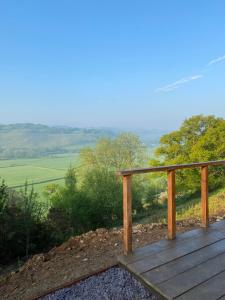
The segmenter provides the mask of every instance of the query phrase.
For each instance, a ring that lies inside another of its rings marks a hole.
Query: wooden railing
[[[124,254],[127,255],[132,252],[132,194],[131,190],[132,180],[132,176],[136,174],[140,174],[154,172],[167,172],[168,176],[168,239],[175,239],[176,235],[176,203],[175,199],[176,195],[175,178],[175,172],[180,169],[197,168],[201,168],[201,197],[202,219],[202,226],[207,228],[209,221],[208,196],[208,166],[220,166],[225,165],[225,160],[222,161],[213,161],[197,163],[186,164],[155,167],[144,168],[128,170],[123,170],[118,172],[118,175],[123,177],[123,217],[124,239]]]

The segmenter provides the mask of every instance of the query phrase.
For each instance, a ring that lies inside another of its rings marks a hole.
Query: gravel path
[[[154,296],[139,282],[128,272],[118,267],[113,267],[102,273],[98,275],[92,276],[84,280],[73,286],[69,287],[59,290],[54,293],[44,297],[42,300],[83,300],[156,300],[155,296]]]

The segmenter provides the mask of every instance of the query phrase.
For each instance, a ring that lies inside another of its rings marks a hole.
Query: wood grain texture
[[[143,247],[134,249],[132,253],[126,256],[121,254],[118,258],[119,262],[126,266],[127,265],[143,259],[148,257],[153,254],[159,253],[167,249],[179,247],[177,246],[181,243],[192,240],[202,238],[207,235],[213,233],[211,234],[215,233],[215,235],[220,235],[224,233],[225,231],[225,222],[223,219],[223,221],[212,223],[208,228],[204,229],[201,228],[192,230],[182,233],[177,234],[176,240],[166,240],[166,239],[150,244],[147,245]]]
[[[168,171],[168,239],[173,240],[171,239],[175,239],[176,235],[176,211],[175,190],[175,170],[171,170],[173,171]]]
[[[225,253],[225,239],[216,242],[206,247],[204,247],[198,250],[171,261],[165,264],[143,274],[146,278],[155,284],[158,284],[168,280],[179,274],[184,272],[203,262],[220,254]]]
[[[177,165],[164,166],[127,170],[118,171],[117,175],[123,175],[123,206],[124,242],[124,254],[129,255],[132,251],[132,204],[131,181],[131,175],[136,174],[154,172],[160,172],[167,171],[168,175],[168,239],[175,239],[176,235],[176,204],[175,197],[176,199],[175,190],[175,171],[179,169],[196,168],[201,168],[201,192],[202,214],[202,226],[207,228],[209,220],[208,197],[208,166],[220,166],[225,165],[225,159],[220,161],[212,161],[196,163]]]
[[[138,274],[146,272],[155,268],[162,265],[166,264],[171,261],[179,258],[189,254],[212,244],[225,238],[225,233],[219,232],[215,233],[209,233],[205,235],[200,236],[194,239],[185,241],[180,243],[179,245],[175,242],[173,247],[167,249],[159,252],[153,255],[150,255],[133,263],[127,265],[128,268]]]
[[[206,166],[221,166],[225,165],[225,160],[220,160],[222,161],[212,161],[195,163],[185,164],[176,165],[162,166],[157,167],[141,168],[125,170],[122,170],[118,172],[117,173],[118,176],[124,176],[137,174],[155,172],[163,172],[171,170],[185,169],[194,168],[200,168]]]
[[[225,271],[225,252],[224,254],[219,255],[200,264],[190,269],[183,273],[179,274],[171,279],[160,284],[159,285],[160,289],[170,297],[168,298],[175,298],[193,288],[196,287],[205,281],[220,273],[221,272]]]
[[[203,283],[185,293],[176,299],[179,300],[206,300],[225,299],[225,272],[222,272],[206,281]]]
[[[200,299],[209,300],[224,299],[225,291],[225,221],[221,221],[213,224],[206,228],[202,228],[180,234],[176,240],[164,240],[141,248],[134,251],[134,255],[124,256],[124,261],[120,259],[120,264],[130,271],[151,290],[157,294],[163,299],[195,300]],[[132,256],[134,259],[132,262]]]
[[[207,227],[209,223],[209,215],[208,198],[208,166],[203,166],[205,167],[201,167],[201,199],[202,217],[202,225],[203,227]]]
[[[124,239],[124,254],[127,255],[131,253],[132,251],[132,198],[131,185],[131,181],[132,179],[130,175],[128,176],[123,176],[123,219]]]

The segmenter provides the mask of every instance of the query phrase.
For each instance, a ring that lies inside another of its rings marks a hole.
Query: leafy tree
[[[0,263],[5,264],[18,257],[23,257],[27,258],[31,254],[47,248],[46,245],[50,245],[51,241],[49,237],[49,228],[42,218],[42,209],[36,200],[37,196],[33,189],[29,190],[26,184],[24,189],[18,192],[9,189],[3,181],[0,185]]]
[[[89,204],[91,209],[90,213],[90,217],[93,228],[109,226],[115,225],[119,221],[122,219],[122,201],[120,201],[122,198],[122,192],[121,183],[112,171],[105,169],[97,170],[99,169],[93,169],[86,173],[82,187],[82,190],[87,196],[89,200]]]
[[[160,140],[160,145],[155,152],[157,159],[150,162],[154,165],[164,164],[164,165],[188,163],[224,159],[225,157],[225,120],[221,118],[217,118],[214,116],[210,116],[196,115],[184,121],[179,130],[170,133],[163,136]],[[200,187],[199,170],[194,169],[177,172],[178,176],[178,188],[182,188],[182,190],[198,191]],[[217,168],[219,167],[210,169],[210,187],[214,188],[222,184],[225,172],[224,168]]]
[[[7,198],[8,194],[7,191],[7,187],[3,179],[0,186],[0,216],[1,218],[4,213],[6,206],[7,202]]]
[[[91,147],[83,148],[80,153],[80,158],[86,168],[96,168],[105,169],[113,171],[119,170],[125,168],[130,168],[139,167],[143,164],[146,159],[146,149],[137,136],[133,134],[129,133],[123,133],[118,136],[114,139],[106,138],[100,139],[96,145],[96,147]]]
[[[98,225],[103,224],[100,226],[110,226],[122,221],[122,185],[121,178],[116,176],[116,170],[139,167],[145,165],[147,155],[146,149],[137,136],[130,133],[124,133],[113,139],[106,138],[99,140],[95,148],[86,148],[81,151],[80,158],[81,161],[84,166],[82,174],[82,190],[88,195],[89,201],[92,205],[94,207],[92,217],[94,224],[98,219]],[[143,198],[147,195],[146,188],[146,183],[141,176],[133,178],[132,190],[133,198],[133,209],[137,211],[141,210]]]
[[[80,179],[78,183],[75,171],[71,166],[68,170],[64,186],[56,185],[47,186],[45,193],[51,204],[51,208],[49,212],[48,219],[55,232],[56,237],[60,240],[72,234],[79,233],[99,227],[116,225],[122,221],[122,189],[121,178],[116,176],[116,171],[122,168],[129,168],[143,165],[145,158],[145,150],[138,137],[128,133],[129,134],[123,134],[114,139],[105,138],[100,140],[93,148],[88,147],[82,150],[80,155],[80,159],[83,166]],[[134,180],[133,187],[133,209],[139,211],[142,207],[142,197],[144,189],[140,181]]]
[[[64,186],[56,185],[51,185],[46,188],[45,194],[51,203],[51,207],[48,215],[48,219],[51,225],[54,229],[53,232],[54,238],[58,241],[63,241],[67,237],[74,234],[78,234],[87,230],[91,228],[89,214],[90,206],[87,199],[86,195],[81,191],[77,190],[76,180],[76,176],[74,168],[70,167],[67,172]]]

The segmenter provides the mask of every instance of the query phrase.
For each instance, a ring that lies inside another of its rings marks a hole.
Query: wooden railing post
[[[173,240],[171,239],[175,239],[176,235],[176,203],[175,196],[176,198],[175,185],[175,170],[169,170],[168,173],[168,239]]]
[[[132,199],[131,184],[131,180],[132,176],[130,175],[126,175],[128,176],[123,176],[123,221],[124,237],[123,235],[124,243],[124,254],[127,255],[131,253],[132,251]]]
[[[138,174],[142,174],[154,172],[168,172],[168,239],[175,239],[176,235],[176,191],[175,174],[176,170],[195,168],[201,168],[201,192],[202,214],[202,226],[207,227],[209,223],[208,193],[208,166],[225,166],[225,160],[220,161],[212,161],[195,163],[176,165],[153,167],[122,170],[116,174],[123,177],[123,217],[124,237],[123,235],[124,243],[124,254],[126,255],[132,252],[132,203],[131,186],[131,182],[132,176]]]
[[[201,198],[202,216],[202,227],[207,227],[209,223],[209,216],[208,199],[208,166],[203,166],[205,167],[201,167]]]

